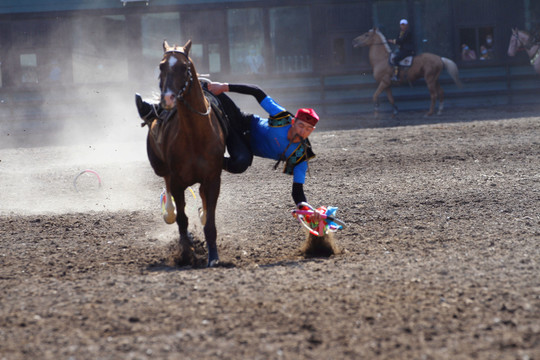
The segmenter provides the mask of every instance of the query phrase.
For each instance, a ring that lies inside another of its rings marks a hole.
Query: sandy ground
[[[273,171],[271,161],[258,159],[244,175],[223,174],[218,214],[218,249],[227,266],[213,269],[174,266],[169,259],[178,234],[176,225],[165,225],[160,216],[159,197],[163,184],[150,167],[144,150],[144,131],[133,123],[131,140],[103,143],[78,141],[75,145],[5,147],[0,150],[0,359],[505,359],[540,359],[540,111],[514,108],[451,111],[427,124],[418,112],[405,114],[381,128],[362,128],[370,123],[369,117],[341,119],[335,130],[322,124],[311,140],[318,158],[311,162],[306,191],[311,204],[339,206],[338,215],[349,225],[334,237],[340,253],[329,257],[305,257],[300,251],[306,236],[291,214],[290,177]],[[199,250],[203,253],[201,227],[195,215],[199,199],[189,195],[186,209]],[[74,188],[74,177],[87,168],[100,174],[101,188],[94,173],[81,174]]]

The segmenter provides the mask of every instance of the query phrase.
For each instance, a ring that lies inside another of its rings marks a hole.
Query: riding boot
[[[160,107],[149,103],[142,100],[142,97],[136,93],[135,98],[136,106],[140,117],[144,122],[140,126],[148,125],[155,119],[159,117],[160,113],[162,112]]]
[[[399,66],[394,66],[394,73],[392,78],[391,79],[392,82],[399,82]]]

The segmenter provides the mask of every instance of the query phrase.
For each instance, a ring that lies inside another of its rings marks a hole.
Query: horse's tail
[[[449,59],[444,57],[441,57],[442,63],[443,61],[444,66],[454,81],[457,85],[457,86],[461,88],[463,86],[461,81],[459,78],[459,71],[457,66],[456,63]]]

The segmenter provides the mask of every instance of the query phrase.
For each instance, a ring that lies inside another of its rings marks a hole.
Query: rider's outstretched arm
[[[234,92],[254,96],[259,103],[261,103],[267,96],[266,94],[262,89],[255,85],[249,84],[228,84],[228,88],[230,92]]]
[[[293,182],[292,191],[292,196],[294,201],[297,206],[302,202],[307,202],[306,196],[305,196],[302,183]]]
[[[275,102],[275,100],[269,96],[260,88],[256,85],[248,84],[233,84],[212,82],[208,86],[210,91],[216,95],[218,95],[224,92],[234,92],[242,94],[254,96],[261,106],[270,116],[274,116],[286,110],[282,106]]]

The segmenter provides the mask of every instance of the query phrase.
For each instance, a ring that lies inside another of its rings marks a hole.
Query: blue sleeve
[[[271,116],[274,116],[286,110],[284,108],[273,100],[271,97],[267,96],[260,102],[261,107]]]
[[[305,183],[305,178],[308,167],[308,162],[306,161],[302,161],[302,162],[295,166],[293,172],[293,182],[303,184]]]

